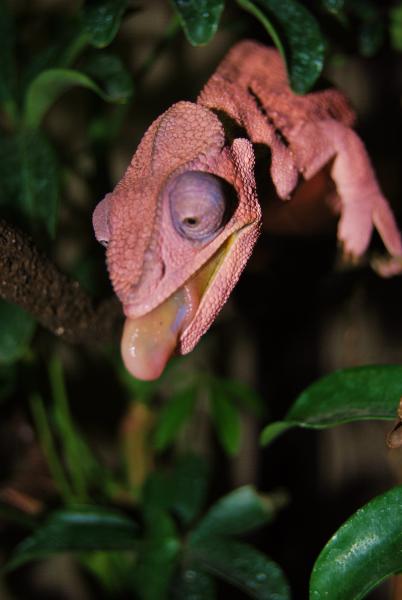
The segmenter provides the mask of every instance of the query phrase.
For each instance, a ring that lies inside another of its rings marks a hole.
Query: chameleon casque
[[[401,270],[402,242],[392,212],[380,189],[363,143],[352,129],[354,115],[342,93],[334,88],[298,96],[290,90],[283,60],[277,51],[251,41],[242,41],[231,49],[207,83],[195,103],[183,101],[173,105],[152,124],[145,134],[125,174],[112,193],[107,194],[94,210],[93,223],[97,239],[106,245],[107,265],[114,289],[122,304],[126,318],[121,345],[123,360],[128,370],[137,378],[157,379],[173,352],[189,353],[210,326],[230,294],[249,258],[260,232],[262,216],[255,178],[255,146],[261,143],[270,149],[270,163],[265,166],[279,199],[298,202],[298,191],[325,168],[331,187],[331,198],[323,192],[322,201],[330,200],[339,215],[338,238],[346,255],[357,259],[367,250],[374,227],[378,231],[389,254],[375,265],[381,275],[391,275]]]

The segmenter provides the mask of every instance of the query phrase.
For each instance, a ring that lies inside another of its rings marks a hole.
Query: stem
[[[69,46],[65,49],[60,66],[66,68],[70,67],[75,61],[78,56],[84,49],[88,43],[87,35],[81,33],[81,35],[73,39]]]
[[[140,493],[143,485],[154,466],[154,453],[151,447],[149,439],[154,424],[155,416],[152,410],[143,403],[134,401],[130,404],[121,424],[120,437],[125,464],[126,468],[127,480],[134,496],[137,497]]]
[[[82,445],[75,429],[69,406],[65,384],[62,370],[62,366],[59,360],[52,358],[49,367],[49,376],[52,393],[54,409],[54,417],[58,427],[70,476],[76,496],[80,502],[86,502],[89,498],[87,482],[84,470],[86,463],[86,452]]]
[[[70,503],[74,502],[74,495],[65,474],[61,463],[58,457],[49,424],[43,401],[39,394],[33,394],[30,399],[31,411],[42,449],[46,458],[51,475],[60,493],[66,502]]]
[[[9,99],[2,103],[1,108],[5,116],[7,129],[14,130],[17,126],[19,116],[19,112],[16,104],[13,100]]]
[[[285,60],[285,54],[284,49],[279,37],[271,23],[267,18],[263,12],[251,2],[248,0],[236,0],[239,6],[257,18],[263,25],[272,39],[275,45],[281,54]]]
[[[143,79],[155,63],[166,47],[174,37],[180,28],[180,22],[177,15],[174,15],[171,19],[163,36],[155,46],[154,46],[137,71],[134,76],[135,82]]]

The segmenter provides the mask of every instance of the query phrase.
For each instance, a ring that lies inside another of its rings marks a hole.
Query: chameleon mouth
[[[129,372],[135,377],[142,380],[153,380],[158,378],[162,373],[168,361],[177,349],[181,335],[187,329],[194,319],[205,293],[211,285],[232,243],[232,234],[211,258],[181,287],[158,306],[147,314],[133,319],[128,317],[124,325],[121,346],[121,352],[124,364]]]

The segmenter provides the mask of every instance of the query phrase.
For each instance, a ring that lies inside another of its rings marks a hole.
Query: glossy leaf
[[[173,596],[175,600],[215,600],[216,596],[215,582],[212,577],[201,570],[191,565],[186,565],[177,580],[175,587]]]
[[[322,378],[311,385],[298,397],[283,421],[269,424],[262,432],[261,440],[262,444],[268,444],[286,429],[296,426],[319,429],[353,421],[373,419],[388,420],[395,419],[399,399],[402,394],[402,366],[396,365],[382,365],[380,366],[366,366],[337,371]]]
[[[188,551],[192,559],[196,563],[204,570],[222,579],[239,588],[250,597],[259,600],[288,600],[290,596],[288,584],[279,566],[263,554],[248,545],[231,539],[227,540],[218,538],[208,538],[190,547]]]
[[[98,48],[103,48],[110,44],[114,38],[120,26],[121,20],[128,4],[128,0],[97,0],[92,2],[87,2],[83,15],[84,31],[90,44]]]
[[[24,118],[26,126],[30,128],[35,128],[39,126],[46,113],[55,101],[65,92],[72,87],[77,86],[84,87],[98,94],[103,100],[113,102],[119,102],[126,99],[127,90],[125,87],[123,97],[121,88],[116,95],[116,82],[111,83],[112,95],[105,91],[90,78],[85,74],[75,70],[54,68],[44,71],[37,76],[32,82],[27,90],[24,113]],[[115,68],[116,64],[111,65],[109,60],[109,67]]]
[[[193,411],[196,398],[196,390],[192,387],[180,391],[167,401],[160,413],[154,433],[153,440],[154,447],[159,450],[163,450],[169,446],[173,441],[181,428],[190,417]]]
[[[239,535],[253,530],[272,520],[274,512],[272,503],[257,492],[253,487],[248,485],[237,489],[222,498],[215,503],[207,513],[191,536],[192,540],[213,536],[230,535]]]
[[[84,72],[101,85],[103,91],[109,101],[123,103],[133,94],[133,81],[128,71],[121,60],[119,56],[106,52],[100,52],[98,51],[89,57],[83,65]]]
[[[208,43],[216,33],[224,6],[224,0],[172,0],[187,38],[190,43],[195,46],[204,45]]]
[[[114,511],[89,507],[85,507],[77,510],[62,510],[54,512],[43,525],[37,528],[33,535],[24,540],[16,549],[10,561],[6,566],[6,570],[11,570],[28,561],[45,557],[60,552],[75,552],[99,550],[105,551],[112,550],[133,550],[136,546],[136,542],[138,534],[138,528],[135,522],[125,516]]]
[[[14,136],[6,137],[0,140],[0,204],[18,217],[24,214],[33,230],[38,223],[45,226],[49,234],[53,236],[55,231],[58,205],[59,189],[58,171],[54,152],[48,141],[40,131],[24,131]]]
[[[375,498],[359,510],[343,524],[326,545],[315,563],[310,582],[310,600],[316,600],[359,600],[365,597],[367,593],[387,577],[402,570],[402,486],[399,486]]]
[[[303,5],[295,0],[237,0],[239,5],[252,14],[261,22],[286,60],[291,86],[294,91],[301,94],[307,93],[314,84],[321,73],[324,64],[325,42],[316,19]]]
[[[137,582],[137,587],[139,595],[142,600],[163,600],[169,596],[167,592],[172,578],[176,560],[180,547],[173,521],[165,512],[146,507],[144,514],[146,525],[145,539],[138,545],[138,562],[136,566],[134,577]]]
[[[239,451],[241,440],[241,426],[239,413],[237,408],[227,396],[220,386],[212,386],[211,391],[211,405],[212,411],[211,415],[214,423],[219,440],[225,450],[229,454],[235,454]]]
[[[0,364],[9,364],[19,359],[27,350],[35,329],[35,321],[30,315],[17,305],[12,304],[0,299]]]

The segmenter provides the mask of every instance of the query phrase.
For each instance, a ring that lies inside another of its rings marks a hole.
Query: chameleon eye
[[[216,235],[223,224],[227,206],[226,196],[224,188],[225,182],[216,176],[204,172],[190,171],[178,176],[174,181],[169,194],[171,218],[176,231],[183,237],[190,240],[205,241]]]

